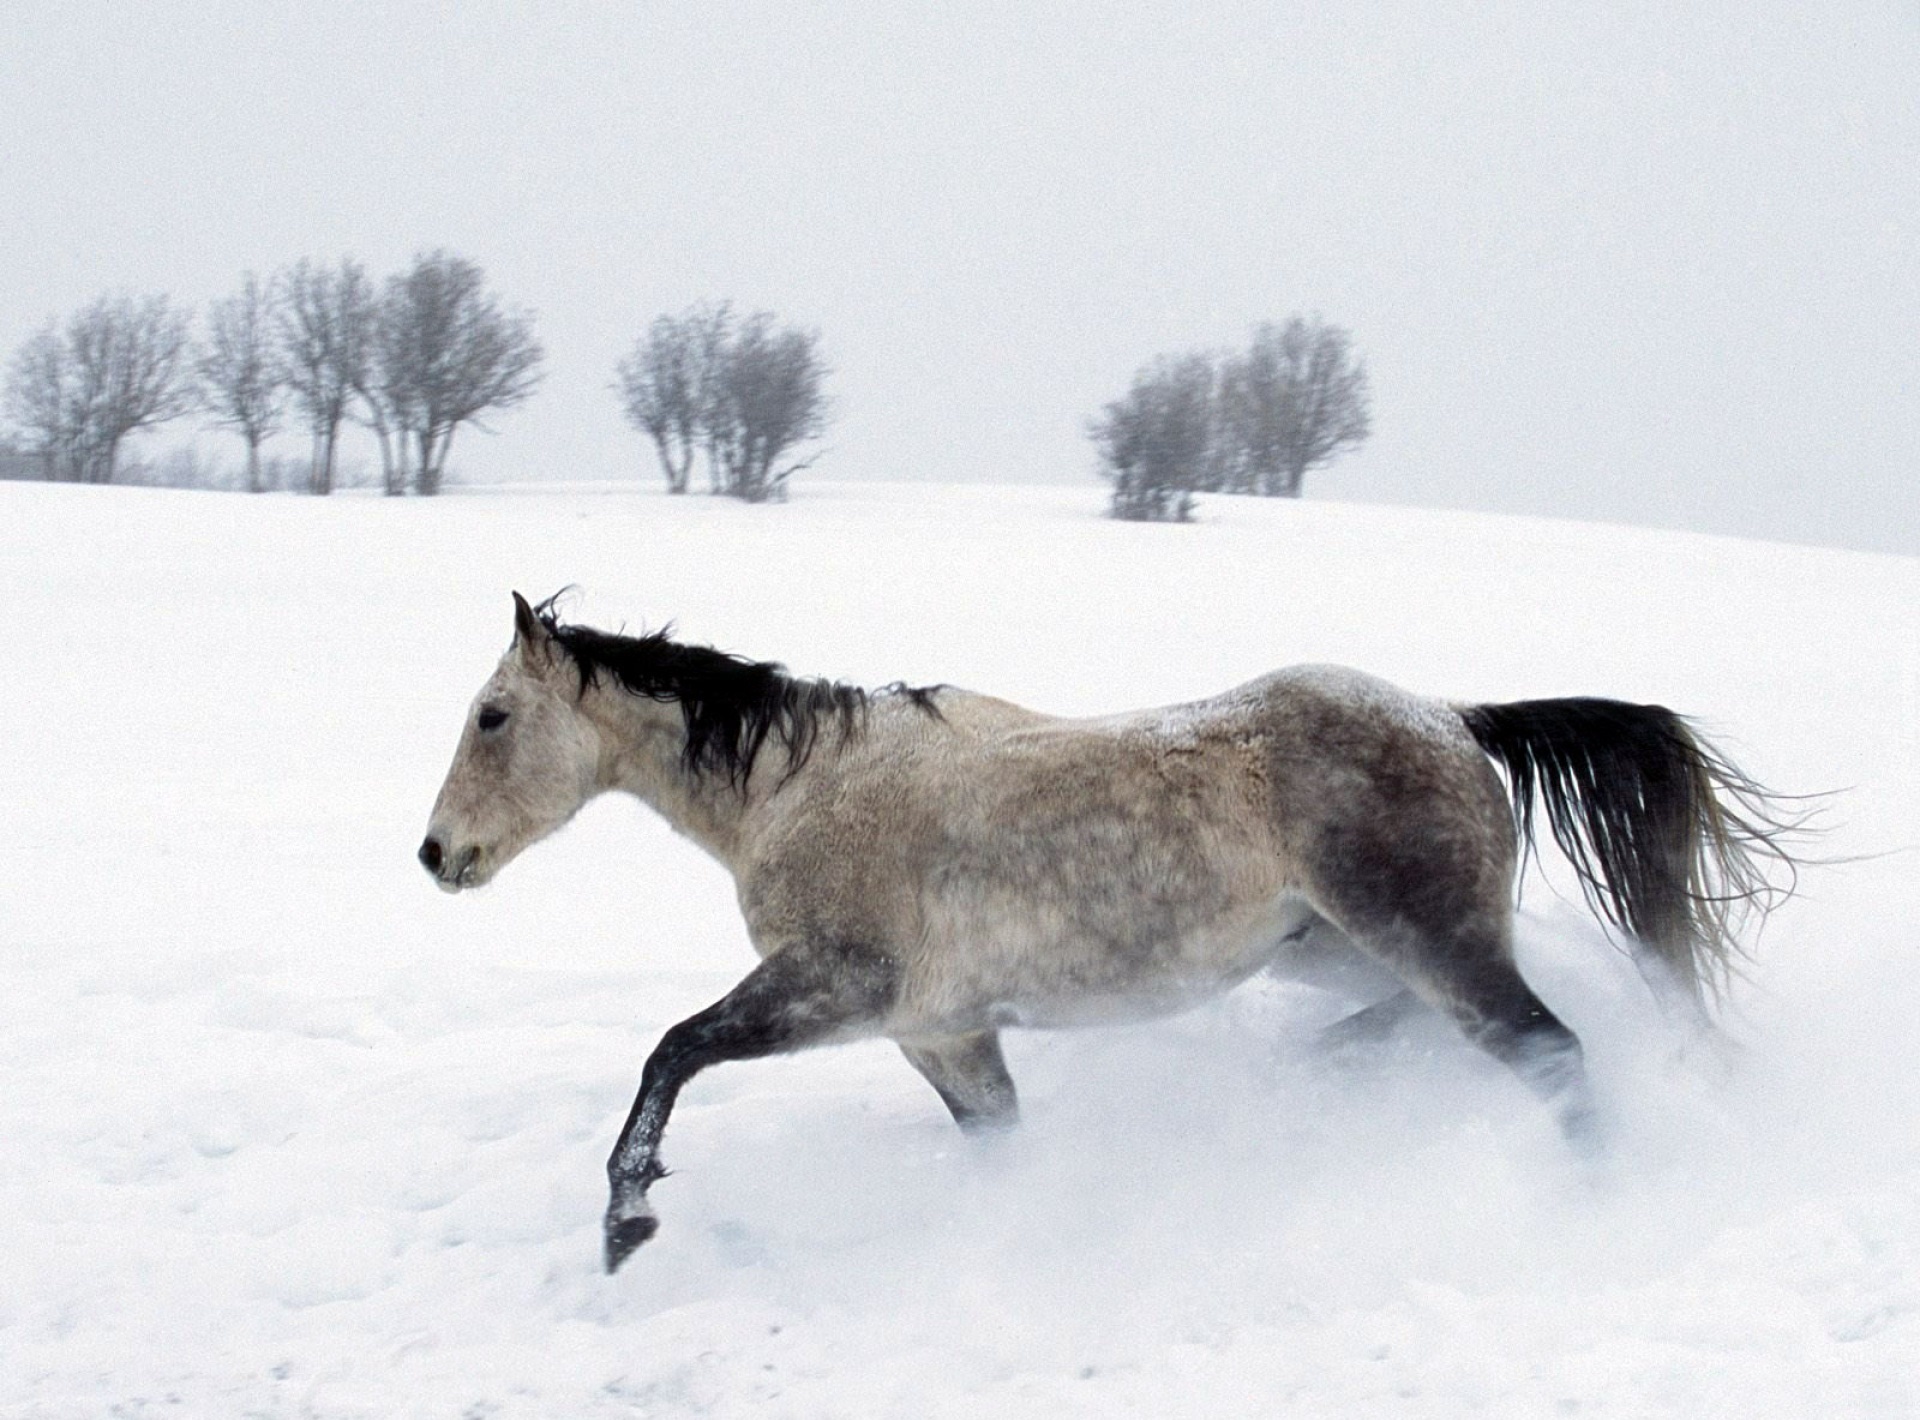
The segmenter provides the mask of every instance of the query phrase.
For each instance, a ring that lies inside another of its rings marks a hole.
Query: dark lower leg
[[[803,943],[772,954],[720,1002],[670,1028],[647,1060],[637,1097],[608,1163],[610,1201],[605,1221],[606,1267],[610,1273],[657,1230],[657,1222],[645,1194],[665,1172],[657,1157],[661,1138],[680,1088],[699,1071],[722,1061],[752,1059],[794,1050],[876,1025],[891,1004],[896,984],[891,960],[869,949],[838,944],[823,947]]]
[[[1594,1112],[1585,1071],[1583,1052],[1577,1037],[1539,999],[1513,971],[1509,979],[1482,993],[1478,1002],[1456,1004],[1452,1012],[1469,1038],[1511,1069],[1554,1111],[1561,1127],[1571,1141],[1584,1146],[1593,1142]]]

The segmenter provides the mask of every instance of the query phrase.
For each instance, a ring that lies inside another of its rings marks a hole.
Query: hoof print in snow
[[[628,1257],[655,1234],[658,1228],[658,1219],[652,1216],[640,1216],[607,1223],[604,1264],[606,1273],[610,1275],[616,1272]]]

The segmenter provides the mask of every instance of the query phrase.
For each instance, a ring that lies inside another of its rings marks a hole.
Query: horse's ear
[[[515,646],[523,651],[545,646],[550,634],[531,606],[517,590],[512,593],[515,609]]]

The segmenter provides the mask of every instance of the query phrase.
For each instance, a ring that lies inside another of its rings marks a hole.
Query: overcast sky
[[[0,7],[0,347],[106,291],[163,291],[193,305],[298,257],[358,256],[380,274],[439,245],[478,259],[508,301],[535,309],[551,372],[536,402],[455,443],[454,465],[472,477],[657,477],[607,387],[617,358],[654,315],[708,297],[771,310],[821,331],[840,413],[816,476],[1084,481],[1097,498],[1084,422],[1153,354],[1237,343],[1255,321],[1315,310],[1351,329],[1372,373],[1376,435],[1362,451],[1309,478],[1309,496],[1550,513],[1920,552],[1920,7],[1910,2],[1317,5],[1215,1],[1113,4],[756,0],[403,4],[395,0],[6,0]]]

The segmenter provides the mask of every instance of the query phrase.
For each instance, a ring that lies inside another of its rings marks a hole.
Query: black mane
[[[744,786],[770,737],[786,748],[788,775],[804,767],[825,728],[837,724],[843,740],[856,732],[864,718],[870,694],[861,688],[825,679],[792,677],[780,664],[755,661],[704,646],[683,644],[672,639],[671,627],[636,638],[560,622],[550,600],[535,610],[540,623],[573,660],[584,692],[603,672],[627,692],[662,702],[677,701],[683,713],[686,736],[683,763],[692,774],[723,774],[732,784]],[[938,717],[931,688],[897,688],[922,709]]]

